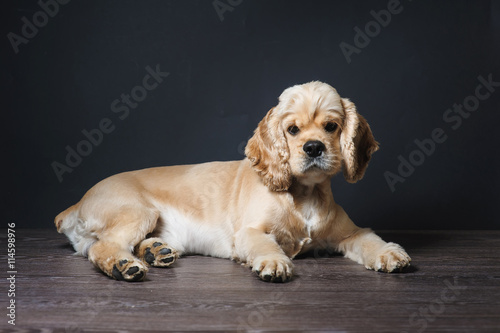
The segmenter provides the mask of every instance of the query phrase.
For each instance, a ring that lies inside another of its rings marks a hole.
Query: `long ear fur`
[[[343,155],[343,171],[345,179],[350,183],[354,183],[360,180],[363,176],[373,153],[378,150],[379,146],[375,140],[367,122],[362,116],[358,114],[355,105],[348,99],[342,97],[342,102],[346,116],[340,139],[342,155]]]
[[[289,156],[289,150],[285,135],[279,125],[279,121],[273,114],[274,108],[272,108],[260,122],[252,137],[249,141],[245,149],[245,154],[251,162],[254,170],[262,177],[264,184],[274,191],[287,191],[292,182],[292,175],[290,166],[288,162]]]

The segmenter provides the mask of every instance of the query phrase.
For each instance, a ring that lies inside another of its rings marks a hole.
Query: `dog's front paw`
[[[373,265],[367,266],[367,268],[382,272],[388,272],[401,271],[406,267],[410,266],[411,259],[405,251],[400,245],[390,242],[383,246],[376,255]]]
[[[292,276],[293,272],[293,264],[291,260],[287,257],[283,255],[272,255],[268,256],[257,257],[253,262],[252,270],[257,273],[262,280],[270,282],[285,282],[290,280]]]
[[[117,280],[123,280],[131,282],[139,281],[143,280],[145,276],[148,269],[145,264],[141,261],[136,259],[122,259],[113,265],[113,267],[111,276]]]

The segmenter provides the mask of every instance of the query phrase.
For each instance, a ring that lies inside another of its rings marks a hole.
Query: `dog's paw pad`
[[[118,269],[116,265],[113,266],[112,277],[115,278],[117,280],[123,280],[123,277],[121,273]]]
[[[166,255],[172,253],[172,250],[169,248],[164,248],[160,250],[159,253],[159,254],[164,255]]]
[[[131,276],[138,272],[139,270],[140,269],[136,266],[134,266],[127,270],[126,274]]]
[[[161,260],[161,261],[166,264],[172,263],[175,259],[175,257],[168,257]]]
[[[144,260],[149,264],[153,264],[153,263],[155,260],[155,256],[152,252],[151,254],[151,248],[146,248],[144,256]]]

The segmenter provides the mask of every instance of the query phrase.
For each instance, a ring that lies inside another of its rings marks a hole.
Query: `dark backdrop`
[[[357,224],[378,229],[492,229],[500,226],[497,214],[499,199],[499,119],[500,83],[500,1],[492,1],[340,1],[268,1],[230,0],[210,1],[40,1],[12,1],[2,6],[4,82],[3,97],[3,178],[1,210],[4,222],[16,222],[19,227],[52,227],[55,215],[75,202],[99,180],[119,172],[147,167],[243,158],[243,147],[260,119],[277,103],[277,97],[287,86],[319,79],[333,85],[343,97],[350,97],[369,122],[380,145],[363,180],[351,186],[339,175],[331,182],[335,197]],[[67,164],[68,149],[87,154],[80,159],[72,155]]]

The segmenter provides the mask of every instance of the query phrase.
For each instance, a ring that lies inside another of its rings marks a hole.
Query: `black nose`
[[[321,156],[323,151],[325,151],[326,148],[324,144],[320,141],[309,141],[304,144],[303,149],[309,157],[313,158]]]

